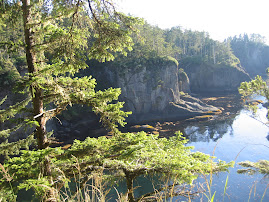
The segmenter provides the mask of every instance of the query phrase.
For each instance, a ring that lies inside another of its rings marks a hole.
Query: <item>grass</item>
[[[104,202],[106,201],[106,197],[110,190],[105,190],[106,184],[103,180],[103,172],[101,169],[99,172],[95,172],[91,173],[86,177],[88,178],[82,178],[80,167],[77,158],[77,165],[76,163],[75,167],[78,172],[77,176],[74,171],[74,182],[70,182],[67,187],[65,187],[61,190],[60,191],[60,201],[75,202],[98,202]]]

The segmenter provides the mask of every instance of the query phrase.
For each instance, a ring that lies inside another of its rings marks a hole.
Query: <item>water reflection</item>
[[[248,111],[243,109],[234,117],[228,120],[222,121],[216,121],[196,123],[184,127],[183,131],[190,141],[187,145],[195,147],[195,151],[199,151],[216,156],[219,159],[225,160],[227,162],[235,160],[236,163],[247,160],[255,162],[262,159],[269,160],[269,128],[261,122],[267,122],[266,115],[268,110],[259,105],[257,118],[253,119]],[[227,192],[230,197],[225,197],[225,201],[260,201],[264,196],[263,201],[269,201],[269,190],[266,191],[269,185],[269,179],[264,177],[263,175],[258,174],[251,176],[241,174],[237,174],[237,169],[243,168],[237,164],[235,164],[235,168],[230,168],[228,187]],[[216,192],[215,201],[223,201],[223,196],[222,196],[227,176],[227,173],[221,173],[221,174],[213,177],[212,193]],[[199,201],[204,199],[198,198],[193,201]],[[203,182],[204,178],[199,180]],[[178,200],[180,198],[174,198]]]
[[[192,125],[185,127],[183,133],[184,131],[185,136],[191,141],[189,142],[208,142],[211,140],[215,142],[221,138],[225,135],[233,135],[233,131],[232,124],[234,120],[235,119],[231,119],[229,120],[224,121],[220,122],[216,121],[209,122],[205,124],[197,123],[196,125]]]
[[[229,162],[231,161],[235,161],[235,167],[230,169],[229,173],[222,173],[213,176],[213,181],[211,189],[212,194],[216,191],[215,199],[214,201],[260,201],[263,197],[263,201],[269,201],[269,179],[259,174],[251,176],[241,174],[237,174],[237,169],[243,168],[236,163],[247,160],[255,162],[261,159],[269,160],[268,152],[269,154],[269,128],[261,122],[266,122],[266,116],[267,110],[261,106],[259,107],[258,114],[259,121],[250,117],[250,113],[246,110],[242,109],[237,112],[232,116],[227,119],[202,122],[181,122],[178,124],[172,124],[170,123],[163,126],[163,136],[169,136],[174,134],[178,130],[182,131],[189,140],[188,146],[194,146],[194,151],[200,151],[212,155],[213,153],[216,158]],[[140,195],[151,190],[152,189],[151,182],[146,182],[144,178],[137,180],[137,187],[136,192]],[[204,194],[202,194],[191,201],[198,201],[196,202],[208,201]],[[223,195],[226,179],[229,174],[226,196]],[[186,198],[174,197],[171,201],[186,201]],[[201,178],[196,181],[197,184],[206,182],[204,178]]]

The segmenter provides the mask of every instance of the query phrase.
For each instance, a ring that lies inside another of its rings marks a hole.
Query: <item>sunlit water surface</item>
[[[267,193],[266,190],[269,185],[269,178],[261,174],[257,174],[250,176],[243,174],[237,174],[237,169],[243,168],[236,163],[247,160],[255,162],[262,159],[269,160],[269,135],[269,128],[263,123],[267,122],[266,115],[268,110],[260,105],[255,119],[251,117],[249,112],[243,109],[239,113],[234,119],[218,122],[220,123],[213,122],[195,123],[184,128],[184,132],[188,137],[190,141],[188,144],[195,147],[194,151],[199,151],[216,156],[217,158],[227,162],[232,161],[236,162],[235,167],[230,169],[230,173],[222,173],[218,175],[214,175],[211,190],[212,195],[216,192],[215,201],[262,201],[269,201],[269,187]],[[200,196],[192,201],[207,201],[205,194],[200,194]],[[223,198],[225,184],[228,175],[228,184],[225,196]],[[182,200],[182,198],[174,197],[172,201]],[[199,179],[198,182],[204,182],[206,179]]]
[[[236,115],[228,119],[224,120],[187,123],[186,126],[180,129],[189,140],[188,146],[195,146],[194,151],[198,151],[212,155],[219,159],[226,161],[226,162],[235,161],[235,167],[229,169],[229,172],[224,172],[213,176],[212,186],[210,187],[212,195],[215,193],[214,201],[230,201],[234,202],[255,201],[269,201],[269,178],[260,174],[256,174],[251,176],[244,174],[237,174],[237,169],[243,168],[236,163],[247,160],[255,162],[262,159],[269,160],[269,128],[263,123],[267,123],[266,115],[268,110],[260,105],[259,107],[256,118],[252,118],[251,113],[245,109],[241,109]],[[154,177],[154,183],[143,176],[135,180],[135,195],[140,196],[148,192],[153,192],[152,184],[160,184],[161,182],[158,183],[158,177]],[[205,184],[205,179],[202,177],[195,181],[199,188],[201,183],[207,192],[201,193],[190,201],[208,201],[206,195],[209,196],[208,189]],[[189,198],[179,197],[175,197],[165,200],[167,201],[189,201]],[[125,181],[116,188],[121,192],[126,192]],[[224,191],[226,180],[228,178],[225,197],[224,195]],[[116,199],[112,197],[112,201]]]
[[[243,161],[249,160],[255,162],[262,159],[269,160],[269,128],[261,122],[267,122],[266,115],[268,110],[260,105],[258,111],[258,115],[256,119],[251,118],[250,113],[246,110],[243,109],[239,111],[237,115],[232,118],[224,120],[188,123],[181,131],[188,137],[189,141],[188,145],[195,147],[194,151],[198,151],[213,155],[218,159],[224,160],[225,162],[235,161],[236,163],[234,168],[230,168],[229,173],[221,173],[217,175],[213,175],[213,182],[211,188],[210,187],[212,195],[216,192],[214,201],[262,201],[269,201],[269,178],[261,174],[257,174],[250,176],[243,174],[237,174],[237,170],[241,168],[237,163]],[[142,176],[135,180],[135,195],[140,196],[153,190],[152,186],[153,182],[143,176]],[[115,192],[122,193],[127,192],[124,180],[117,185],[111,187],[111,192],[107,197],[107,201],[116,201],[119,197]],[[210,195],[206,191],[190,201],[208,201],[206,195]],[[166,201],[189,201],[189,198],[177,197],[172,198]],[[224,196],[224,188],[227,177],[228,175],[228,184],[225,196]],[[197,184],[206,182],[204,178],[199,178],[195,183]],[[158,177],[154,176],[154,184],[159,184],[162,182],[158,182]],[[28,201],[26,198],[20,201]],[[27,197],[24,193],[22,198]],[[208,191],[205,185],[204,187]]]

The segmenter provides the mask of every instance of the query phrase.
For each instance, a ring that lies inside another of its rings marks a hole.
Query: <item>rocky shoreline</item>
[[[221,107],[212,106],[218,102],[217,98],[199,97],[200,99],[191,96],[187,94],[183,94],[178,102],[170,102],[168,106],[163,111],[163,113],[158,112],[158,113],[150,112],[138,115],[134,115],[135,119],[132,120],[132,117],[128,118],[126,127],[122,127],[119,129],[123,132],[135,132],[142,131],[151,132],[156,134],[166,132],[162,130],[163,125],[164,126],[179,124],[183,121],[205,121],[214,119],[216,117],[221,116],[225,113],[229,113],[227,110]],[[61,122],[55,120],[50,125],[54,132],[57,138],[66,143],[71,143],[75,139],[84,139],[88,136],[93,137],[105,136],[103,135],[109,136],[109,132],[104,128],[102,126],[98,120],[98,118],[95,114],[88,112],[83,112],[79,113],[77,118],[65,116],[63,117]]]
[[[166,137],[172,135],[177,131],[182,129],[185,125],[186,126],[192,122],[216,121],[225,120],[235,116],[239,111],[239,110],[243,108],[243,102],[240,97],[240,95],[235,93],[236,94],[224,94],[215,96],[207,95],[194,95],[197,97],[204,103],[210,106],[214,106],[219,110],[213,111],[208,111],[192,117],[191,118],[187,117],[182,117],[177,120],[167,121],[148,122],[147,124],[135,125],[126,125],[128,126],[122,130],[125,132],[133,132],[144,131],[149,133],[158,134],[162,137]]]

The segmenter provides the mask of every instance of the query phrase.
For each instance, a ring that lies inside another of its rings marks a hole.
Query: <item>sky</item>
[[[194,31],[203,31],[208,32],[212,39],[222,41],[228,37],[246,33],[249,34],[255,33],[266,37],[268,45],[269,43],[269,0],[118,0],[119,9],[123,11],[124,13],[143,18],[151,25],[156,25],[163,29],[175,26],[180,26],[186,29],[190,29]]]

